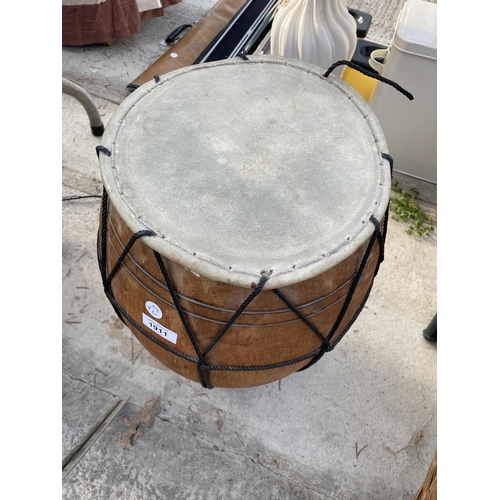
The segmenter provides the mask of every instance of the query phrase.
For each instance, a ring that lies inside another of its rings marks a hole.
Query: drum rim
[[[159,86],[190,72],[203,70],[209,67],[239,64],[257,64],[262,63],[279,64],[312,73],[337,87],[353,102],[370,127],[379,156],[381,180],[379,184],[378,199],[374,200],[374,208],[359,231],[327,255],[280,274],[270,274],[264,288],[269,289],[292,285],[314,277],[339,264],[353,254],[369,240],[376,228],[369,220],[371,215],[381,222],[389,203],[391,187],[390,162],[381,154],[388,153],[386,140],[379,123],[372,109],[362,96],[348,84],[333,74],[325,79],[323,69],[303,61],[268,55],[248,56],[246,60],[235,58],[189,66],[170,72],[139,87],[122,102],[111,117],[102,138],[102,145],[110,151],[110,156],[99,154],[100,171],[104,187],[114,208],[132,232],[154,229],[135,217],[132,208],[120,194],[120,185],[114,165],[114,148],[123,120],[130,110],[143,98]],[[143,237],[145,244],[165,257],[208,279],[246,288],[254,288],[262,276],[223,267],[207,259],[203,259],[158,236]]]

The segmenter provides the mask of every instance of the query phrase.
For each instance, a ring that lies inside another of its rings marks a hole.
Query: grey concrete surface
[[[436,275],[437,233],[422,238],[406,235],[405,224],[390,220],[384,261],[366,306],[341,343],[314,366],[273,384],[247,389],[206,389],[171,372],[149,354],[121,322],[104,295],[97,263],[96,246],[101,183],[95,147],[101,141],[92,135],[85,110],[73,97],[62,95],[62,197],[76,197],[62,202],[62,454],[63,458],[119,398],[130,400],[61,484],[64,500],[85,499],[180,499],[184,500],[257,499],[411,500],[424,479],[437,447],[436,374],[437,345],[424,340],[422,333],[437,310]],[[149,66],[166,48],[159,43],[176,25],[199,19],[213,2],[187,0],[165,11],[165,17],[145,22],[140,33],[107,47],[62,48],[63,76],[84,87],[91,94],[105,124],[128,93],[125,86]],[[160,397],[160,414],[127,451],[117,443],[125,427],[124,417],[132,415],[154,397]],[[436,186],[418,182],[422,202],[436,212]],[[371,1],[357,1],[349,6],[370,12]],[[399,175],[400,185],[413,187],[416,181]],[[377,30],[377,41],[392,34]]]

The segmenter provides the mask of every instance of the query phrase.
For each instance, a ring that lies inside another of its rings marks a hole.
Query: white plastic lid
[[[403,9],[394,39],[394,45],[398,48],[404,51],[419,55],[437,59],[437,4],[421,0],[408,0],[405,4]]]

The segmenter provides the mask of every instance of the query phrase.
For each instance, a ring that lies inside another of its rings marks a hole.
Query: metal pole
[[[83,88],[64,78],[62,78],[62,92],[75,98],[82,104],[86,111],[90,121],[91,130],[93,135],[99,137],[103,135],[104,131],[104,126],[98,111],[90,96]]]

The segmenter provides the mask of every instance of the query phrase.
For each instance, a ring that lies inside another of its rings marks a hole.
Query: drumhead
[[[237,58],[183,68],[142,86],[125,99],[108,124],[101,143],[112,155],[100,154],[99,159],[104,186],[114,207],[133,232],[149,228],[157,235],[144,240],[153,250],[207,278],[246,287],[255,286],[263,272],[270,277],[265,288],[286,286],[313,277],[341,262],[367,241],[373,232],[372,215],[380,221],[388,205],[391,186],[390,165],[381,155],[388,152],[384,136],[370,107],[358,93],[334,75],[324,79],[322,69],[299,61],[273,56],[249,56],[248,60]]]

